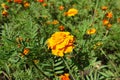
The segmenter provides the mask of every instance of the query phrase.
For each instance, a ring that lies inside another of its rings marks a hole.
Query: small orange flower
[[[96,29],[94,28],[90,28],[92,29],[87,30],[87,34],[90,35],[95,34],[96,33]]]
[[[59,25],[59,30],[62,31],[64,31],[65,27],[61,25],[60,27]]]
[[[1,7],[5,9],[9,9],[9,8],[4,2],[3,4],[2,2]]]
[[[43,3],[42,6],[46,7],[48,5],[45,3]]]
[[[120,23],[120,16],[117,20],[118,23]]]
[[[22,0],[14,0],[15,3],[21,4],[22,2]]]
[[[43,0],[37,0],[38,2],[43,3],[45,1]]]
[[[23,53],[25,55],[27,55],[29,52],[30,51],[29,48],[24,48]]]
[[[106,25],[110,22],[106,19],[103,20],[103,25]]]
[[[27,8],[30,6],[30,3],[25,1],[23,4],[24,7]]]
[[[68,16],[74,16],[79,13],[78,12],[78,11],[79,10],[72,8],[68,10],[67,15]]]
[[[112,24],[109,23],[106,28],[106,29],[110,29],[112,25]]]
[[[102,6],[102,8],[101,9],[105,11],[106,10],[109,8],[106,6]]]
[[[66,73],[65,74],[60,76],[60,80],[70,80],[69,75],[70,74]]]
[[[55,20],[51,23],[55,25],[60,23],[59,22],[58,20],[57,20]]]
[[[60,6],[59,9],[60,10],[64,10],[64,6]]]
[[[12,2],[12,0],[7,0],[7,2]]]
[[[2,15],[6,17],[8,14],[7,10],[3,10],[2,13]]]
[[[112,12],[108,12],[106,15],[107,18],[112,18],[113,16]]]

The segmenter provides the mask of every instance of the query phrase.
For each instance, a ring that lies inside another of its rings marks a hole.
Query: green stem
[[[69,66],[67,62],[65,61],[63,57],[62,58],[66,66],[69,71],[70,74],[73,79],[74,80],[75,80],[74,76],[72,75],[72,71],[71,71]]]
[[[119,75],[118,71],[115,65],[105,53],[101,48],[100,51],[101,51],[104,56],[105,54],[105,57],[109,60],[111,64],[114,68],[116,72],[117,75]]]
[[[39,68],[38,67],[33,61],[33,64],[38,71],[44,76],[48,79],[51,79]]]
[[[1,72],[5,75],[3,76],[6,76],[7,79],[10,80],[12,79],[3,71]]]

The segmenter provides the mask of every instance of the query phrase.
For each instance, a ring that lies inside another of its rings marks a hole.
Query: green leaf
[[[61,66],[54,68],[54,70],[60,70],[64,68],[64,66]]]

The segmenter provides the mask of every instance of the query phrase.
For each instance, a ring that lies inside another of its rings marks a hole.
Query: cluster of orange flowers
[[[64,56],[64,53],[68,53],[72,52],[72,51],[74,47],[73,42],[74,44],[74,37],[72,35],[71,36],[69,32],[55,32],[47,41],[48,48],[52,50],[52,54],[58,56],[62,56],[60,57]]]
[[[112,12],[108,12],[105,14],[105,18],[103,20],[103,25],[106,26],[106,29],[110,29],[112,25],[110,22],[110,20],[113,16],[113,13]],[[104,11],[106,11],[108,8],[109,7],[103,6],[102,9]]]

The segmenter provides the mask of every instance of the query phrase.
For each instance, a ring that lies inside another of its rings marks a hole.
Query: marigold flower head
[[[66,73],[65,74],[60,76],[60,80],[70,80],[69,75],[70,74]]]
[[[112,12],[108,12],[106,15],[107,18],[112,18],[113,16]]]
[[[87,30],[87,34],[90,35],[95,34],[96,33],[96,29],[94,28],[90,28],[92,29]]]
[[[102,6],[102,8],[101,9],[105,11],[106,10],[109,8],[106,6]]]
[[[23,4],[24,7],[27,8],[30,6],[30,3],[25,1]]]
[[[7,0],[7,2],[12,2],[12,0]]]
[[[64,6],[60,6],[59,9],[60,10],[64,10]]]
[[[3,10],[2,13],[2,15],[6,17],[8,15],[8,11],[7,10]]]
[[[38,2],[43,3],[45,1],[43,0],[37,0]]]
[[[42,6],[46,7],[47,5],[47,3],[43,3]]]
[[[25,55],[27,55],[29,53],[30,49],[28,48],[24,48],[23,53]]]
[[[109,22],[107,19],[103,19],[103,25],[107,25]]]
[[[14,0],[15,3],[21,4],[22,2],[22,0]]]
[[[3,4],[2,2],[1,7],[5,9],[9,9],[9,8],[4,2]]]
[[[59,24],[59,21],[57,20],[53,20],[52,24],[57,25],[55,24]]]
[[[78,12],[78,11],[79,10],[72,8],[68,10],[67,15],[68,16],[74,16],[79,13]]]
[[[109,23],[106,27],[106,29],[108,29],[109,30],[112,26],[113,25]]]
[[[55,32],[47,41],[48,49],[49,47],[52,51],[52,54],[58,56],[62,56],[60,57],[64,56],[64,53],[68,53],[72,52],[72,51],[74,47],[73,42],[74,44],[74,37],[72,35],[71,36],[69,32]]]
[[[120,23],[120,16],[118,19],[117,17],[117,22]]]
[[[60,27],[59,25],[59,30],[62,31],[64,31],[65,27],[61,25]]]

